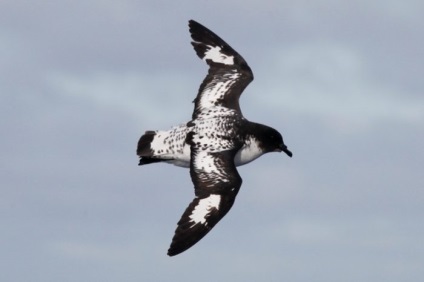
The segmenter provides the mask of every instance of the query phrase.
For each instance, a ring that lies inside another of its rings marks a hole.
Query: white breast
[[[257,140],[252,137],[251,137],[240,150],[239,150],[234,159],[235,163],[236,166],[240,166],[248,163],[252,161],[261,156],[264,152],[259,148]]]

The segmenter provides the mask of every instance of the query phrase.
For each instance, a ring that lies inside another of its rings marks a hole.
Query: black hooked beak
[[[292,152],[289,150],[288,149],[286,145],[282,144],[281,144],[279,149],[284,152],[290,157],[292,157]]]

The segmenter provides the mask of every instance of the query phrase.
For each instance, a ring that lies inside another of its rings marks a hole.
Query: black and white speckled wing
[[[195,143],[191,146],[191,159],[190,174],[195,187],[195,197],[183,214],[179,222],[170,247],[168,251],[168,256],[174,256],[190,248],[200,240],[224,217],[231,208],[235,200],[235,198],[241,186],[242,180],[236,169],[234,159],[237,149],[218,152],[212,152],[202,149],[202,146]]]
[[[209,70],[208,74],[200,86],[198,94],[194,101],[195,107],[193,114],[193,119],[197,118],[200,113],[214,106],[223,106],[237,111],[241,114],[239,103],[239,98],[242,92],[253,79],[253,74],[250,68],[246,62],[237,52],[218,36],[208,29],[195,21],[190,20],[189,25],[191,36],[193,40],[192,44],[198,56],[209,65]]]

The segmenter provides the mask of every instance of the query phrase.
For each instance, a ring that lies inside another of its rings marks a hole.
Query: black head
[[[261,143],[261,147],[263,148],[265,152],[284,152],[290,157],[292,157],[292,153],[287,147],[284,143],[282,135],[276,130],[270,127],[262,125],[260,125],[260,136],[258,136]]]

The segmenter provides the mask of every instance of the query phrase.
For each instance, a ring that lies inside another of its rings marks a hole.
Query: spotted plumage
[[[271,127],[249,121],[243,117],[239,104],[239,98],[242,92],[253,79],[252,71],[243,58],[223,40],[211,31],[195,21],[191,20],[189,26],[192,39],[192,44],[197,55],[209,65],[209,70],[207,75],[200,86],[197,96],[194,101],[194,109],[191,121],[173,128],[167,131],[146,131],[138,142],[137,153],[140,158],[139,165],[161,162],[165,162],[190,169],[190,174],[195,190],[195,198],[186,209],[178,223],[168,254],[172,256],[183,252],[195,244],[207,234],[226,214],[230,209],[241,186],[242,180],[236,167],[250,162],[268,152],[284,152],[291,157],[292,153],[287,148],[280,133]]]

